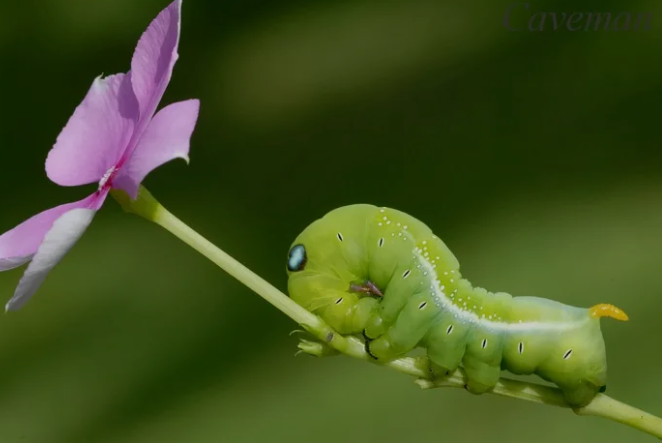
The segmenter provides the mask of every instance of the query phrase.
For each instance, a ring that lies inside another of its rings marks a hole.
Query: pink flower
[[[181,0],[176,0],[158,15],[139,40],[131,62],[131,69],[128,73],[96,78],[83,101],[78,107],[57,139],[46,160],[46,173],[51,180],[60,186],[78,186],[98,182],[98,189],[85,199],[46,210],[0,236],[0,271],[8,270],[30,262],[12,298],[6,305],[6,310],[19,310],[39,288],[48,274],[73,246],[87,229],[96,213],[102,206],[111,188],[124,190],[135,200],[141,182],[155,168],[175,158],[182,158],[188,162],[189,143],[198,117],[199,100],[191,100],[175,103],[155,112],[171,78],[174,65],[177,59],[180,28]]]

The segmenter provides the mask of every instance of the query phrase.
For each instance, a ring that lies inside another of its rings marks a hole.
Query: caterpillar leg
[[[563,392],[565,400],[571,405],[575,407],[582,407],[588,404],[595,396],[598,392],[603,392],[606,386],[599,387],[588,381],[582,380],[579,384],[571,388],[560,386],[560,387]]]
[[[384,296],[380,298],[380,306],[368,323],[364,334],[367,338],[372,339],[379,337],[384,334],[396,321],[407,304],[410,300],[410,295],[419,292],[421,272],[414,263],[409,263],[397,267],[392,273],[391,278],[384,283]]]
[[[501,370],[499,365],[493,365],[475,358],[465,358],[463,362],[467,375],[468,380],[465,388],[470,392],[478,395],[486,392],[496,386],[501,374]]]
[[[466,337],[469,331],[469,325],[454,318],[453,314],[449,312],[443,312],[430,329],[425,339],[425,344],[434,375],[442,376],[457,369],[461,362],[466,351]]]
[[[358,297],[357,295],[348,293],[341,293],[332,304],[320,309],[319,313],[329,324],[333,328],[341,334],[360,334],[365,328],[369,319],[371,318],[378,307],[379,303],[377,299],[370,297]]]
[[[473,394],[480,394],[484,393],[496,385],[501,375],[501,366],[503,347],[503,339],[500,335],[493,334],[482,328],[478,328],[471,331],[468,335],[468,340],[467,351],[462,362],[468,378],[466,389]]]
[[[390,360],[413,350],[426,335],[435,318],[439,315],[440,310],[434,303],[432,296],[428,291],[411,297],[398,316],[394,324],[382,335],[371,341],[366,341],[366,350],[373,358],[381,360]]]

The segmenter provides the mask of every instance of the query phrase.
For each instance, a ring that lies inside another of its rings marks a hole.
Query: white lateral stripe
[[[585,323],[589,319],[572,322],[556,323],[533,322],[510,323],[498,322],[482,318],[467,309],[460,308],[453,303],[439,286],[438,279],[436,271],[430,262],[417,251],[416,247],[413,252],[421,265],[428,273],[428,278],[430,281],[430,287],[434,290],[434,294],[441,303],[444,308],[454,314],[458,318],[466,322],[479,325],[487,329],[499,331],[529,331],[533,330],[546,331],[550,331],[554,330],[561,331],[578,327]]]

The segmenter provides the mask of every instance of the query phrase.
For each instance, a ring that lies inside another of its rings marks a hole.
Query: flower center
[[[119,170],[116,166],[113,166],[104,174],[99,182],[98,192],[105,188],[103,187],[109,186],[112,184],[112,180],[115,176]]]

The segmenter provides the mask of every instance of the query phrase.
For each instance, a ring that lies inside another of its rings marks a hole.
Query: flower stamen
[[[104,174],[99,182],[98,192],[99,191],[100,191],[106,187],[112,185],[112,180],[115,176],[119,170],[116,166],[113,166]]]

